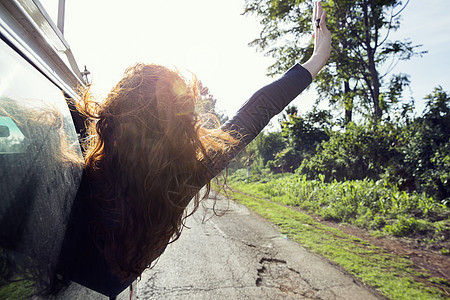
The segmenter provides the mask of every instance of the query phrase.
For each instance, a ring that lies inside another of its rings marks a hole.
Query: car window
[[[26,151],[25,137],[12,118],[4,116],[0,116],[0,154],[13,153],[22,153]]]
[[[0,299],[25,299],[49,286],[52,281],[73,201],[80,183],[82,170],[82,156],[76,132],[62,91],[45,76],[18,54],[4,41],[0,39],[0,200]]]

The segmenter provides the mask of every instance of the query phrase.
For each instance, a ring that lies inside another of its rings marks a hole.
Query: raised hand
[[[330,56],[331,42],[331,35],[326,25],[326,11],[322,9],[321,3],[319,1],[315,3],[313,11],[312,22],[314,29],[314,49],[312,57],[305,63],[303,65],[311,74],[313,79],[323,67],[326,63]]]

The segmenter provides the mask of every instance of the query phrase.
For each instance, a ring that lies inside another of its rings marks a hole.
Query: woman
[[[315,32],[315,44],[313,56],[301,66],[297,64],[280,79],[256,92],[243,106],[234,117],[220,128],[211,131],[201,126],[201,121],[193,110],[198,96],[195,83],[189,83],[176,72],[161,66],[138,64],[128,69],[123,77],[101,105],[92,100],[87,90],[77,108],[89,119],[85,156],[85,176],[77,199],[79,210],[74,217],[72,233],[62,260],[70,247],[77,262],[72,267],[70,278],[108,295],[113,295],[118,291],[110,285],[125,286],[137,277],[160,256],[168,244],[179,237],[185,216],[186,207],[193,197],[195,210],[198,206],[200,189],[206,185],[205,199],[209,191],[209,181],[223,169],[233,157],[259,133],[273,116],[277,114],[308,86],[329,58],[330,50],[330,34],[325,24],[326,15],[320,4],[316,2],[313,17]],[[99,270],[104,270],[108,276],[100,275]]]

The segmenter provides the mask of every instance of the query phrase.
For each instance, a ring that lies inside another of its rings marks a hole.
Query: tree
[[[328,134],[331,128],[330,119],[331,117],[328,111],[315,109],[303,115],[297,115],[297,111],[296,107],[289,107],[286,109],[288,116],[288,120],[282,122],[282,130],[281,134],[285,141],[286,147],[275,156],[282,170],[294,170],[301,164],[303,160],[312,156],[316,151],[317,146],[330,138]]]
[[[299,173],[304,174],[309,178],[316,178],[320,175],[324,176],[325,180],[359,180],[367,178],[374,180],[382,179],[397,186],[402,190],[425,192],[436,200],[450,206],[450,93],[444,91],[442,87],[437,87],[430,95],[426,96],[426,109],[421,116],[407,122],[390,122],[386,120],[382,122],[368,122],[361,124],[350,123],[345,130],[330,132],[330,139],[321,143],[314,155],[303,161],[298,170]]]
[[[211,93],[209,89],[200,81],[198,81],[198,88],[200,92],[200,100],[196,106],[196,111],[202,115],[204,119],[204,126],[210,128],[216,128],[219,124],[221,125],[228,121],[228,116],[223,112],[217,110],[216,105],[217,101]]]
[[[450,93],[444,91],[442,87],[437,87],[432,93],[426,96],[426,108],[422,116],[414,120],[404,131],[403,143],[401,149],[404,155],[404,161],[402,165],[409,178],[413,183],[413,188],[425,192],[439,200],[443,201],[450,205],[450,100]]]
[[[266,132],[262,131],[252,143],[254,143],[257,150],[257,155],[261,157],[263,165],[266,166],[267,162],[275,159],[275,155],[281,151],[285,146],[285,144],[281,135],[280,132]]]
[[[345,108],[345,123],[349,123],[352,119],[354,108],[359,108],[362,113],[372,116],[375,121],[381,119],[383,112],[389,108],[389,104],[399,102],[404,86],[409,84],[408,76],[401,74],[394,75],[387,85],[384,78],[400,60],[407,60],[416,55],[421,55],[426,52],[417,52],[418,46],[413,46],[410,41],[388,41],[390,32],[400,27],[400,14],[409,1],[403,5],[401,0],[329,0],[322,3],[328,14],[328,26],[332,34],[332,50],[329,62],[317,78],[317,89],[321,99],[327,99],[333,104]],[[314,0],[246,0],[244,14],[257,14],[263,27],[259,37],[249,44],[277,60],[268,69],[269,76],[284,72],[296,62],[305,62],[313,52],[313,44],[311,40],[311,13]],[[381,67],[387,67],[385,74],[380,74]]]
[[[237,158],[238,163],[235,162],[232,166],[232,169],[243,168],[247,168],[247,177],[251,175],[251,173],[255,174],[257,173],[261,174],[263,170],[269,168],[273,171],[278,171],[277,167],[267,162],[273,162],[277,153],[278,153],[285,148],[285,144],[280,132],[268,132],[262,131],[239,155]]]

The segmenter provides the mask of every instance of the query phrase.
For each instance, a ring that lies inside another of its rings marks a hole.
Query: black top
[[[90,202],[95,186],[88,181],[84,175],[75,201],[59,262],[58,273],[71,280],[110,297],[116,296],[131,284],[132,280],[122,282],[117,276],[112,273],[108,264],[96,246],[89,228],[94,216]],[[240,109],[233,118],[222,126],[222,130],[229,131],[233,134],[239,133],[239,144],[225,156],[211,165],[211,172],[212,178],[221,172],[237,154],[249,143],[253,140],[268,123],[272,117],[278,114],[310,84],[312,80],[311,74],[298,63],[287,72],[279,79],[257,91]]]
[[[221,172],[238,153],[255,138],[270,121],[272,117],[278,114],[304,90],[312,81],[311,73],[300,65],[296,64],[279,79],[263,87],[253,94],[251,98],[241,107],[234,117],[224,124],[221,128],[225,131],[235,131],[239,133],[240,138],[238,146],[228,153],[226,157],[222,158],[219,162],[215,162],[211,168],[213,176]]]

